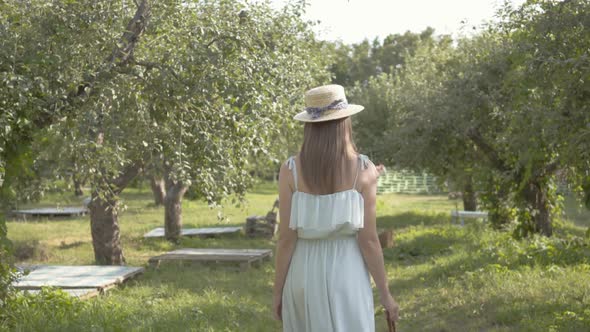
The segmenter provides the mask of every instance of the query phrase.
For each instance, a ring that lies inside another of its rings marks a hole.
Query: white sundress
[[[298,191],[297,184],[297,172],[294,157],[289,158],[287,162],[293,174],[296,191],[292,195],[290,222],[289,227],[297,231],[298,237],[283,289],[282,308],[283,331],[292,332],[354,332],[375,331],[373,297],[369,274],[358,245],[356,234],[363,227],[364,219],[364,199],[355,187],[360,167],[366,168],[369,161],[365,155],[359,155],[359,165],[352,189],[325,195],[315,195]]]

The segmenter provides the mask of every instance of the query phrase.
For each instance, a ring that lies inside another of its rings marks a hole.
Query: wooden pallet
[[[466,218],[470,218],[475,219],[479,218],[483,219],[484,224],[486,222],[488,217],[488,213],[484,211],[470,211],[452,210],[451,213],[451,222],[452,224],[459,223],[460,220],[460,226],[464,226]]]
[[[213,237],[224,234],[228,234],[237,233],[241,231],[243,227],[210,227],[208,228],[200,228],[182,229],[182,236],[192,237],[196,236],[203,237]],[[149,232],[144,235],[144,238],[163,238],[165,235],[165,228],[155,228]]]
[[[43,265],[38,265],[34,266],[27,266],[19,269],[31,272],[16,281],[13,285],[16,289],[37,292],[43,287],[53,287],[62,289],[71,295],[81,298],[88,298],[103,293],[127,280],[136,276],[144,272],[144,268],[140,267],[112,266],[65,266]]]
[[[38,208],[34,209],[14,210],[10,212],[21,220],[26,221],[28,217],[38,217],[36,218],[45,217],[50,218],[69,217],[73,217],[86,215],[88,213],[88,209],[84,208],[74,207],[66,207],[62,208]]]
[[[249,269],[251,265],[261,265],[264,259],[272,257],[272,250],[268,249],[196,249],[189,248],[185,249],[181,249],[169,252],[162,255],[156,256],[149,259],[149,263],[154,267],[158,267],[161,261],[177,261],[184,262],[188,261],[193,262],[213,262],[218,263],[223,262],[238,263],[241,269],[245,270]]]

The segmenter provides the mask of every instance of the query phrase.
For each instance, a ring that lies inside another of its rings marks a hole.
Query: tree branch
[[[162,63],[151,62],[145,61],[139,61],[134,59],[130,59],[132,63],[139,66],[144,67],[149,70],[155,68],[168,72],[174,76],[174,78],[180,82],[182,82],[182,81],[178,74],[169,66]]]
[[[558,160],[554,160],[542,168],[533,173],[533,178],[535,179],[543,177],[547,175],[555,173],[558,169],[560,165],[559,161]]]
[[[216,42],[219,41],[227,39],[232,40],[235,42],[239,42],[240,41],[236,38],[232,36],[228,36],[222,35],[213,39],[208,43],[204,46],[207,48],[208,48]]]
[[[51,101],[46,108],[55,110],[53,113],[46,112],[34,120],[35,125],[39,128],[43,128],[53,123],[60,115],[58,109],[62,109],[73,105],[77,100],[90,95],[92,88],[98,80],[110,73],[113,67],[118,66],[126,66],[133,57],[133,53],[140,38],[147,27],[148,21],[151,15],[151,8],[148,0],[143,0],[138,5],[134,16],[129,22],[117,45],[109,56],[105,60],[105,64],[102,65],[103,69],[99,69],[95,74],[86,75],[86,81],[78,84],[76,88],[69,93],[66,97]],[[57,106],[61,104],[61,108]]]
[[[506,172],[512,170],[506,165],[505,161],[500,158],[496,150],[492,146],[487,143],[477,128],[469,128],[466,133],[466,134],[483,153],[489,160],[495,168],[503,172]],[[558,160],[551,162],[533,172],[531,176],[532,179],[537,179],[553,173],[558,170],[560,164]],[[520,170],[515,173],[515,179],[519,182],[523,180],[523,172]]]
[[[492,164],[494,167],[503,172],[509,171],[511,169],[505,165],[505,161],[501,159],[499,155],[495,149],[489,144],[485,140],[477,128],[470,127],[466,132],[466,136],[479,148]]]
[[[151,15],[151,8],[147,0],[142,0],[138,7],[134,16],[129,22],[125,31],[119,41],[119,45],[123,45],[122,49],[116,46],[108,60],[110,66],[114,65],[116,61],[120,61],[117,65],[123,66],[128,64],[129,60],[133,57],[133,53],[139,39],[146,29],[148,21]]]
[[[126,166],[123,170],[118,177],[113,180],[112,183],[115,187],[114,192],[118,195],[129,183],[135,177],[142,172],[144,163],[140,159]]]

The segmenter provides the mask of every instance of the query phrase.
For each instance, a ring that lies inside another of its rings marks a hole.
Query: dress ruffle
[[[364,207],[363,196],[357,191],[352,189],[328,195],[313,195],[299,191],[293,193],[293,203],[291,207],[291,216],[289,225],[292,229],[301,228],[328,229],[336,229],[340,224],[349,223],[357,229],[363,227]]]
[[[364,200],[360,192],[356,191],[356,178],[354,188],[347,190],[325,195],[317,195],[298,191],[297,186],[297,170],[294,157],[290,157],[287,161],[288,168],[292,171],[295,181],[295,191],[292,197],[289,227],[294,230],[298,230],[298,237],[309,239],[313,239],[344,235],[353,235],[364,226]],[[370,161],[366,155],[359,155],[360,166],[365,170],[368,166]]]
[[[352,189],[327,195],[314,195],[303,192],[295,192],[293,195],[289,228],[298,230],[300,238],[319,238],[328,236],[333,233],[353,234],[364,226],[364,201],[362,195],[357,191]]]

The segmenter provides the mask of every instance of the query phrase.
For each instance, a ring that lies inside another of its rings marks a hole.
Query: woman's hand
[[[386,311],[389,313],[390,317],[393,321],[397,321],[399,318],[399,306],[390,293],[381,296],[380,301]]]
[[[273,298],[273,307],[272,305],[273,315],[274,319],[281,321],[282,321],[282,295],[274,295]]]

